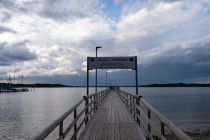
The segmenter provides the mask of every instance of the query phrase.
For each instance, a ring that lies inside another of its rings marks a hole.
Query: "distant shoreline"
[[[210,87],[210,84],[205,84],[191,83],[169,83],[167,84],[155,84],[143,85],[139,87]]]
[[[87,87],[83,85],[82,86],[72,85],[55,84],[43,83],[37,83],[35,84],[9,84],[13,87],[26,87],[33,88],[37,87],[38,88],[44,87],[49,88],[56,88],[61,87],[59,88],[66,87],[70,87],[74,88],[75,86],[75,88],[82,87]],[[166,84],[153,84],[143,85],[139,85],[139,87],[210,87],[210,84],[206,84],[190,83],[168,83]],[[2,87],[6,85],[8,85],[8,83],[0,83],[0,87]],[[119,86],[121,87],[136,87],[134,86],[121,85]],[[98,87],[105,87],[107,86],[103,86],[99,85]],[[113,85],[114,86],[118,86],[120,85]],[[95,86],[91,86],[89,87],[93,87]]]

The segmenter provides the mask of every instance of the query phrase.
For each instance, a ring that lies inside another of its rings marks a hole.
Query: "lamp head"
[[[101,46],[97,46],[96,49],[103,48]]]

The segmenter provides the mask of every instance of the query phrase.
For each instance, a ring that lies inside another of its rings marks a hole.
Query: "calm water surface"
[[[38,88],[33,91],[22,93],[12,93],[8,94],[4,93],[0,94],[0,139],[10,140],[11,139],[31,139],[48,125],[52,123],[56,119],[63,113],[65,112],[85,95],[85,88]],[[199,128],[200,130],[210,129],[210,88],[139,88],[140,94],[144,96],[146,100],[150,103],[163,114],[174,123],[183,129],[189,131],[191,131]],[[124,89],[131,92],[135,91],[132,87]]]
[[[210,88],[202,87],[171,87],[167,88],[165,87],[163,88],[159,87],[153,88],[149,87],[151,88],[140,88],[139,91],[142,96],[160,112],[167,118],[173,122],[174,124],[178,126],[185,131],[190,131],[198,129],[202,130],[206,130],[210,129]],[[133,88],[126,88],[127,91],[135,93]]]

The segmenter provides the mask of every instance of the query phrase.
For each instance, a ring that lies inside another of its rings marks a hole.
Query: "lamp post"
[[[95,93],[97,93],[97,67],[96,69],[96,74],[95,79],[96,77],[95,82]],[[103,47],[99,46],[96,46],[96,59],[97,57],[97,50]]]
[[[107,70],[106,72],[106,88],[107,86],[107,82],[108,78],[107,80],[108,72]]]

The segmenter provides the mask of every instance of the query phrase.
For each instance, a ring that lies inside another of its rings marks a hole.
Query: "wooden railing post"
[[[101,96],[100,94],[101,98],[101,103],[102,105],[103,97],[103,93],[105,92],[101,92]]]
[[[151,117],[151,112],[149,108],[148,110],[148,118],[150,121]],[[151,127],[149,123],[148,124],[148,131],[151,132]]]
[[[136,105],[140,107],[140,97],[142,96],[138,96],[136,99]],[[136,112],[138,117],[139,116],[140,118],[140,109],[139,111],[136,107]],[[137,121],[140,126],[140,119],[137,117]]]
[[[88,99],[86,95],[85,98],[85,105],[86,109],[85,110],[85,115],[86,119],[85,122],[85,126],[87,123],[89,118],[88,117],[89,108],[88,105]]]
[[[100,105],[100,92],[98,95],[98,108]]]
[[[95,103],[96,101],[96,111],[98,107],[98,94],[94,95],[96,96],[95,99],[96,97]]]
[[[59,126],[59,136],[62,140],[64,138],[63,131],[63,121],[62,121]]]
[[[135,108],[136,103],[135,102],[135,98],[133,96],[132,102],[133,114],[134,119],[135,119],[136,111],[136,106]]]
[[[93,100],[91,96],[90,99],[90,118],[92,115],[92,110],[93,106],[92,108],[93,104]]]
[[[74,140],[77,140],[77,121],[74,125]],[[75,107],[74,112],[74,121],[76,119],[77,115],[77,109]]]
[[[99,98],[98,96],[99,100],[99,107],[101,103],[100,94],[100,93],[98,94]]]
[[[126,95],[127,101],[126,106],[129,107],[129,101],[128,97],[129,97],[127,93]]]
[[[100,102],[100,106],[102,103],[102,97],[101,96],[102,92],[100,92],[99,96]]]
[[[132,99],[132,96],[130,96],[130,111],[132,114],[132,101],[131,103]]]
[[[164,137],[165,135],[165,131],[164,124],[161,120],[161,133]]]
[[[96,99],[95,95],[93,96],[94,100],[94,112],[95,114],[96,106]]]
[[[124,93],[124,101],[125,105],[127,103],[127,99],[125,91]]]

